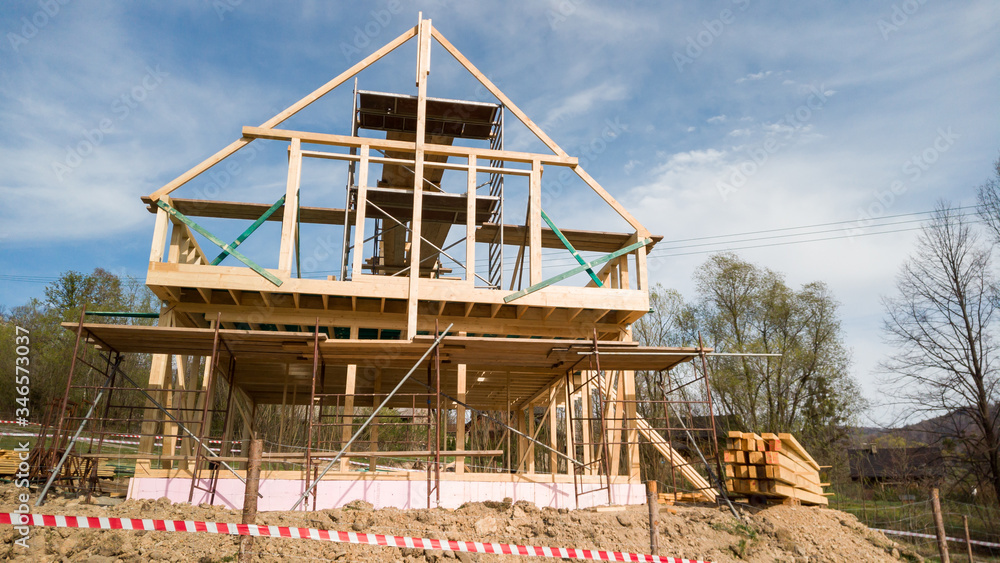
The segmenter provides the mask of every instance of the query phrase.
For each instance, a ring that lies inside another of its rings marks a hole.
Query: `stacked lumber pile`
[[[110,463],[110,458],[101,458],[98,460],[97,473],[98,477],[103,478],[112,478],[116,476],[117,467]]]
[[[819,474],[820,466],[790,433],[775,434],[767,433],[760,435],[752,433],[730,432],[724,456],[727,488],[729,492],[744,495],[758,495],[770,498],[777,502],[788,504],[828,505],[828,493],[823,493],[823,486],[829,485],[821,482]]]
[[[658,502],[662,504],[672,505],[676,503],[685,502],[700,503],[705,502],[709,502],[709,498],[700,492],[687,493],[683,492],[677,492],[675,493],[660,493],[658,496]]]
[[[18,467],[21,461],[18,455],[18,453],[12,450],[0,450],[0,475],[15,475],[18,471]]]
[[[18,452],[11,450],[0,450],[0,475],[5,476],[12,476],[17,474],[19,466],[21,462]],[[105,478],[113,478],[116,473],[116,466],[110,463],[110,458],[100,458],[97,469],[98,477]],[[63,470],[64,474],[68,472],[68,468],[76,466],[78,464],[70,463],[66,463]],[[29,460],[29,465],[35,462],[35,460]]]

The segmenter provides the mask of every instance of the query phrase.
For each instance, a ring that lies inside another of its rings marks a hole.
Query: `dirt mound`
[[[257,524],[303,527],[460,540],[599,549],[648,553],[649,541],[646,507],[633,507],[617,512],[541,509],[527,502],[470,502],[456,510],[434,509],[412,510],[385,509],[373,510],[370,504],[357,501],[342,508],[312,512],[272,512],[259,514]],[[661,510],[659,543],[661,555],[726,562],[836,562],[920,560],[919,556],[859,523],[854,516],[825,508],[778,506],[747,515],[745,522],[738,521],[728,512],[714,507],[679,506]],[[209,534],[131,531],[99,531],[45,528],[32,529],[27,550],[13,543],[19,537],[9,525],[0,527],[0,559],[16,561],[82,561],[103,563],[157,561],[188,561],[209,562],[234,561],[239,538]],[[343,544],[283,538],[257,538],[255,561],[329,560],[359,562],[421,562],[457,559],[463,562],[539,561],[535,558],[445,552]],[[240,522],[240,512],[204,505],[171,504],[168,499],[126,501],[113,507],[84,504],[78,500],[53,497],[38,513],[92,516]],[[0,512],[14,511],[15,488],[3,484],[0,488]]]

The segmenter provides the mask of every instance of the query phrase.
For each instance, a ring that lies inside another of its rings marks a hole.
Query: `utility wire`
[[[674,240],[669,242],[684,242],[749,235],[811,228],[845,224],[858,222],[858,220],[845,220],[835,222],[823,223],[794,227],[789,227],[737,233],[726,235],[717,235]],[[893,215],[881,217],[873,220],[880,221],[887,219],[933,214],[936,210],[925,211]],[[959,211],[971,209],[976,209],[976,206],[955,207],[954,210]],[[975,213],[969,213],[962,216],[964,216]],[[872,226],[880,226],[878,225],[869,225]]]

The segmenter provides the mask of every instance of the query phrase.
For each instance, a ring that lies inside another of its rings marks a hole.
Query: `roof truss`
[[[247,135],[248,128],[244,129],[243,136],[151,194],[150,200],[157,202],[250,143],[255,138],[264,138],[280,124],[326,95],[359,73],[420,34],[420,27],[425,25],[429,32],[425,46],[422,42],[418,47],[418,59],[425,56],[429,62],[429,38],[433,38],[488,90],[560,160],[570,158],[568,154],[539,127],[467,58],[433,26],[429,19],[409,29],[367,57],[325,84],[252,130],[252,135]],[[635,229],[638,237],[647,238],[651,233],[576,162],[571,167],[585,183]]]

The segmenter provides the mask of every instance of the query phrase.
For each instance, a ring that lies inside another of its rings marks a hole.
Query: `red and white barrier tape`
[[[884,529],[871,528],[872,530],[888,534],[892,534],[912,537],[916,537],[932,539],[937,539],[936,535],[930,534]],[[969,540],[970,544],[988,547],[1000,548],[1000,543],[975,540]],[[965,538],[946,537],[946,540],[950,542],[961,543],[965,543]]]
[[[454,541],[303,528],[192,521],[163,520],[28,514],[0,513],[0,524],[27,525],[53,527],[205,533],[245,536],[278,537],[319,540],[335,542],[463,552],[484,553],[541,557],[553,557],[600,561],[618,561],[662,563],[711,563],[706,561],[643,554],[569,548],[539,547],[508,544]]]

